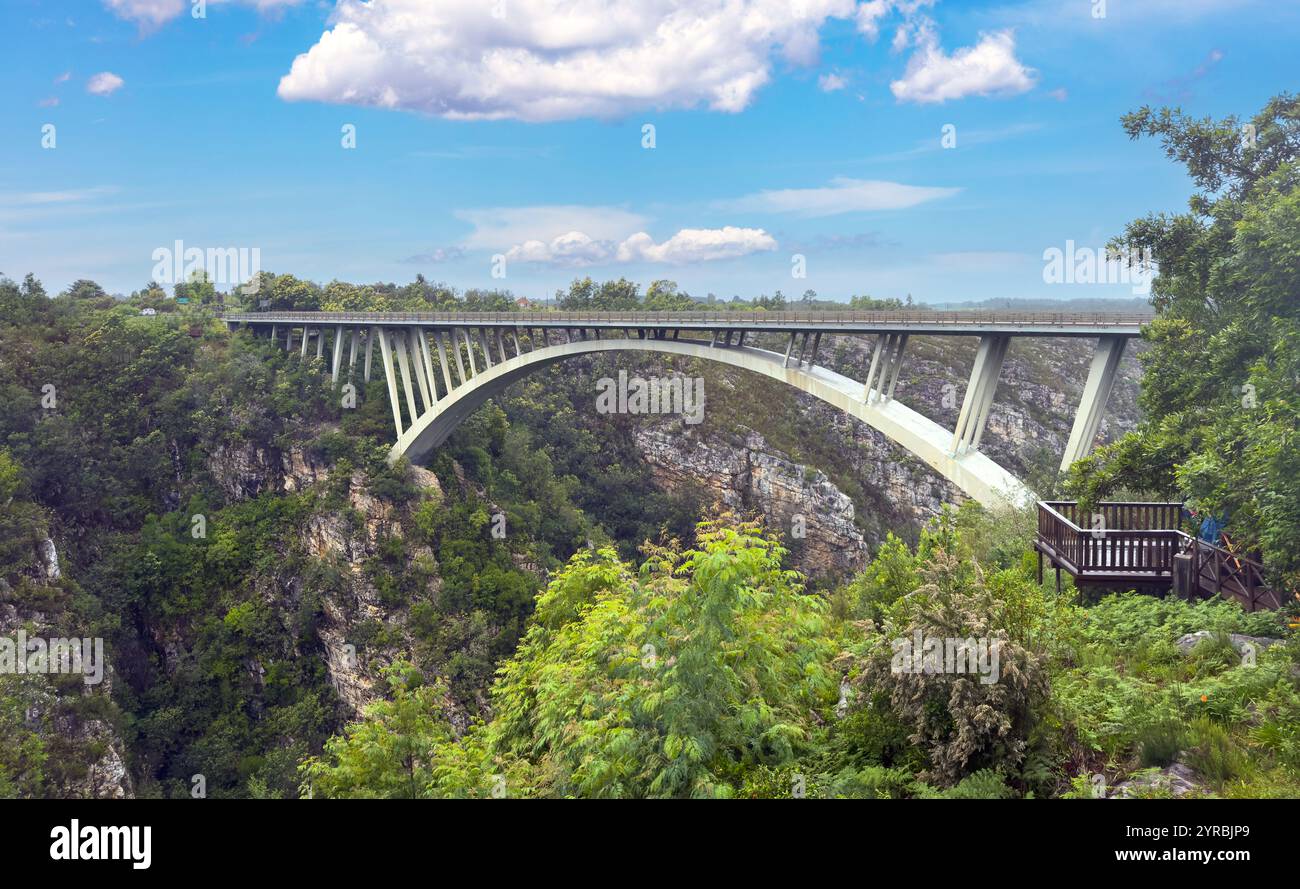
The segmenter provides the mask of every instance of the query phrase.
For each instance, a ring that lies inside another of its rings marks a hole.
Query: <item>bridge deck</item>
[[[378,324],[395,327],[419,326],[515,327],[701,331],[822,331],[828,333],[892,333],[970,335],[997,333],[1017,336],[1136,337],[1152,316],[1138,313],[954,312],[922,311],[809,311],[569,312],[531,310],[514,312],[323,312],[285,311],[229,313],[223,317],[230,326],[267,324],[320,325]]]

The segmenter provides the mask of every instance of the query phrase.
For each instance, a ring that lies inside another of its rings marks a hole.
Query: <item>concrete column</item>
[[[1010,336],[1001,336],[998,340],[983,390],[981,406],[976,425],[973,438],[970,444],[970,449],[975,450],[979,448],[987,423],[1001,371],[1010,342]]]
[[[381,347],[381,358],[384,368],[390,402],[398,438],[402,436],[402,428],[401,415],[392,357],[392,351],[385,330],[380,327],[372,327],[369,332],[372,336],[377,336]],[[368,358],[370,352],[369,347],[366,354]],[[369,367],[367,362],[367,372]]]
[[[507,358],[503,341],[503,335],[501,327],[496,327],[494,330],[497,348],[501,363],[506,362]]]
[[[443,334],[441,330],[435,330],[434,335],[436,347],[447,393],[451,392],[453,388],[452,378],[445,348]]]
[[[354,375],[358,353],[359,337],[359,330],[356,326],[351,329],[350,342],[349,371],[350,380]]]
[[[270,338],[272,343],[272,345],[276,345],[277,335],[277,325],[272,325]]]
[[[368,383],[371,377],[372,351],[377,329],[376,327],[369,327],[366,333],[366,346],[365,350],[363,374],[364,381]]]
[[[343,331],[344,329],[342,325],[336,325],[333,347],[332,372],[332,383],[337,384],[338,380],[342,353]]]
[[[303,327],[303,338],[301,348],[300,357],[305,358],[307,353],[307,344],[309,336],[309,329],[305,324]]]
[[[1071,464],[1084,457],[1090,452],[1096,437],[1128,338],[1117,336],[1102,336],[1098,340],[1075,420],[1060,467],[1062,471],[1067,470]]]
[[[433,400],[430,396],[430,381],[426,375],[425,368],[420,352],[416,330],[409,327],[405,333],[411,361],[413,366],[413,372],[425,410],[432,408]]]
[[[475,329],[476,339],[480,344],[487,369],[491,369],[494,365],[491,352],[490,337],[484,327]]]
[[[318,326],[317,331],[317,339],[316,358],[323,358],[324,333],[324,329]]]
[[[393,342],[392,351],[396,354],[397,360],[410,419],[413,425],[419,414],[408,359],[408,349],[405,330],[395,330],[392,332]]]
[[[887,335],[882,333],[877,335],[877,338],[872,359],[864,386],[864,391],[863,400],[869,402],[871,398],[873,383],[875,377],[884,343]]]
[[[894,392],[898,379],[905,347],[909,336],[908,334],[902,334],[899,340],[897,350],[897,354],[888,388],[885,394],[885,401],[893,399]]]
[[[470,369],[470,377],[474,376],[478,374],[474,355],[472,342],[467,328],[457,328],[463,337]],[[460,366],[460,356],[459,349],[457,349],[457,363],[461,370],[462,381],[466,379],[463,367]]]
[[[812,352],[809,361],[809,367],[810,369],[815,366],[817,354],[819,349],[821,336],[821,331],[817,331],[814,337]]]
[[[431,353],[425,329],[417,326],[416,333],[420,353],[423,363],[430,393],[434,397],[430,404],[431,408],[438,399],[436,377],[434,373]]]
[[[783,367],[788,367],[793,348],[795,342],[796,334],[791,332],[787,350],[784,358]]]
[[[975,441],[982,437],[983,426],[986,421],[1010,338],[1005,335],[985,335],[981,338],[950,448],[954,456],[961,451],[973,449]]]

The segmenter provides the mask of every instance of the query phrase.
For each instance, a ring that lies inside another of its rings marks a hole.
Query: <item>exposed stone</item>
[[[1115,786],[1114,791],[1109,797],[1118,799],[1139,797],[1156,793],[1163,795],[1167,793],[1175,797],[1180,797],[1199,792],[1203,789],[1199,776],[1189,767],[1181,762],[1176,762],[1166,768],[1145,770],[1136,774],[1131,778]]]
[[[1251,645],[1258,652],[1282,641],[1276,638],[1253,636],[1243,634],[1231,633],[1227,637],[1239,654],[1245,654],[1247,644]],[[1187,634],[1179,638],[1175,644],[1183,654],[1188,654],[1202,641],[1215,638],[1218,634],[1207,630],[1203,630]]]

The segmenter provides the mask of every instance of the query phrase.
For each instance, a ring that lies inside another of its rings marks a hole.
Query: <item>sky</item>
[[[693,295],[876,296],[945,303],[1007,298],[1131,297],[1144,291],[1142,280],[1100,284],[1046,280],[1049,251],[1100,251],[1132,218],[1185,209],[1192,184],[1154,141],[1129,141],[1119,117],[1144,105],[1177,105],[1195,116],[1251,115],[1278,92],[1296,90],[1300,5],[1296,0],[494,0],[4,0],[0,7],[0,273],[16,279],[33,272],[52,293],[83,277],[124,294],[166,277],[174,247],[241,250],[255,268],[316,280],[409,282],[418,274],[459,288],[503,288],[539,300],[578,277],[671,280]]]

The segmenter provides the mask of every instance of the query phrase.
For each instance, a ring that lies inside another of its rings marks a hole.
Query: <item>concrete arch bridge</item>
[[[1126,343],[1150,317],[1136,314],[989,312],[625,312],[382,313],[289,311],[227,314],[224,320],[233,329],[245,328],[292,349],[329,359],[333,382],[358,372],[369,382],[378,358],[386,384],[397,437],[390,456],[420,459],[440,444],[472,412],[517,380],[537,370],[578,355],[623,351],[653,352],[706,359],[757,373],[791,385],[865,422],[918,457],[973,498],[987,505],[1033,499],[1025,484],[978,450],[1012,336],[1092,338],[1097,343],[1061,466],[1065,468],[1091,451]],[[950,431],[893,399],[910,335],[977,336],[980,341],[955,428]],[[874,335],[873,357],[865,381],[852,380],[816,363],[823,335]],[[782,353],[753,345],[758,334],[779,335],[786,346]]]

